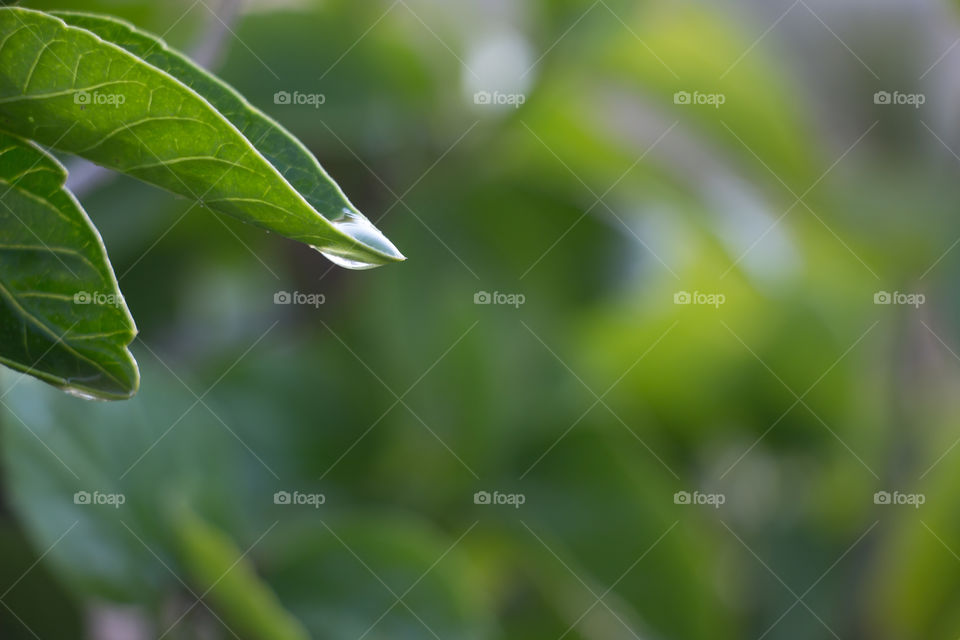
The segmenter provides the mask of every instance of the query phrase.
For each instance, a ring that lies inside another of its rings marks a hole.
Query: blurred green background
[[[307,144],[350,197],[410,258],[405,264],[364,272],[337,270],[318,254],[123,177],[101,177],[71,160],[72,181],[104,240],[141,335],[133,347],[143,373],[142,392],[130,402],[84,403],[8,371],[3,377],[0,638],[175,639],[628,639],[956,638],[960,633],[960,446],[960,299],[957,295],[960,181],[960,14],[947,0],[596,0],[314,0],[29,1],[24,6],[94,10],[124,17],[198,57]],[[322,294],[322,305],[274,304],[276,293]],[[75,493],[123,495],[123,505],[82,504]],[[314,104],[276,104],[276,92],[322,95]]]

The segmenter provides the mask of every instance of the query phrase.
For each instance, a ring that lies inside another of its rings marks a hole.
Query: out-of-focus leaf
[[[394,603],[395,596],[343,546],[337,535],[399,595],[414,587],[403,599],[440,636],[473,640],[495,637],[489,605],[476,583],[473,567],[456,543],[460,533],[469,536],[470,522],[458,524],[450,534],[441,533],[417,517],[353,516],[348,489],[330,484],[329,503],[340,502],[345,506],[317,512],[310,507],[274,504],[275,478],[202,406],[184,415],[195,399],[151,366],[143,368],[148,384],[131,402],[87,404],[81,417],[70,399],[23,377],[7,375],[4,388],[9,409],[3,412],[4,460],[13,504],[38,548],[52,548],[45,560],[81,595],[152,606],[183,590],[183,579],[199,596],[240,556],[221,543],[219,531],[230,530],[242,550],[267,533],[249,552],[268,586],[316,638],[357,637]],[[211,398],[204,399],[268,464],[273,464],[272,450],[249,437],[262,420],[286,426],[288,396],[248,396],[238,419]],[[218,614],[243,637],[256,637],[261,622],[245,619],[259,609],[276,610],[239,582],[232,583],[229,575],[208,595]],[[371,630],[370,638],[420,638],[429,631],[404,607],[398,606]],[[298,463],[286,452],[289,468],[278,469],[286,489],[306,485],[313,473],[297,472]],[[76,504],[74,493],[123,494],[123,505]],[[182,524],[177,516],[184,506],[202,520]],[[306,443],[304,434],[279,435],[270,439]],[[253,361],[237,366],[240,376]]]
[[[754,36],[739,29],[722,13],[696,5],[639,5],[625,16],[636,30],[618,30],[615,44],[598,50],[601,63],[618,86],[640,88],[669,110],[669,121],[676,119],[706,134],[715,146],[738,158],[751,173],[766,179],[769,171],[753,154],[798,192],[806,190],[823,169],[814,163],[815,155],[811,142],[811,128],[793,97],[793,88],[766,51],[752,48]],[[627,123],[612,117],[606,135],[616,138],[616,127]],[[605,110],[604,104],[594,103],[594,110]],[[707,102],[718,95],[718,104]],[[611,97],[600,90],[598,97]]]
[[[44,559],[79,595],[150,606],[183,585],[158,559],[183,575],[175,559],[170,511],[184,503],[207,517],[216,513],[221,521],[235,522],[229,497],[239,484],[233,471],[236,461],[229,441],[242,448],[213,416],[200,407],[186,411],[195,400],[176,380],[167,381],[152,365],[143,369],[150,382],[134,399],[121,403],[85,403],[80,413],[75,400],[22,376],[10,374],[3,376],[2,446],[6,485],[11,505],[38,549],[51,549]],[[103,496],[123,496],[121,504],[108,504]]]
[[[79,204],[64,187],[67,172],[57,160],[26,140],[0,132],[0,262],[3,274],[0,284],[0,359],[2,363],[78,395],[109,399],[128,398],[137,391],[140,373],[128,347],[137,331],[122,297],[100,236]]]
[[[882,533],[874,550],[875,557],[887,559],[872,568],[866,602],[876,611],[871,632],[878,634],[882,631],[892,637],[907,634],[931,638],[955,638],[960,632],[960,616],[955,605],[957,591],[960,587],[960,561],[956,556],[960,521],[956,509],[956,488],[960,482],[960,470],[950,456],[956,437],[956,402],[950,401],[945,406],[927,407],[917,410],[935,436],[931,438],[921,459],[939,461],[928,468],[930,473],[905,489],[903,493],[917,493],[923,496],[923,504],[874,505],[876,516],[883,516],[880,529]],[[942,383],[944,388],[954,388],[957,379],[951,375]],[[925,595],[921,598],[904,597],[919,590]],[[919,390],[927,381],[914,381]]]
[[[178,515],[174,525],[179,555],[190,579],[213,605],[229,628],[247,638],[265,640],[309,640],[309,635],[299,622],[286,612],[275,596],[256,574],[244,552],[225,534],[188,510],[183,510]]]
[[[305,148],[277,124],[245,102],[237,93],[151,37],[118,20],[65,13],[60,18],[27,9],[0,9],[0,126],[55,148],[75,154],[204,203],[214,209],[314,246],[342,267],[365,268],[404,259],[394,246],[361,215]]]
[[[0,582],[8,592],[3,596],[7,608],[0,607],[0,633],[5,640],[35,640],[38,636],[42,638],[69,637],[83,637],[83,617],[76,603],[44,565],[33,566],[43,550],[36,550],[14,523],[5,518],[0,527],[0,547],[3,551],[3,560],[0,564]],[[50,611],[56,611],[58,615],[50,615]]]
[[[284,517],[263,544],[271,549],[263,551],[263,571],[284,601],[316,638],[346,638],[363,637],[372,640],[411,640],[435,636],[452,640],[487,640],[496,636],[487,598],[480,592],[477,573],[463,552],[468,538],[476,533],[470,523],[460,524],[460,530],[446,536],[414,516],[379,514],[362,515],[341,512],[323,517]]]
[[[611,637],[640,637],[704,639],[737,636],[738,623],[720,604],[714,576],[721,560],[716,551],[729,543],[709,516],[674,504],[673,493],[679,488],[666,465],[677,468],[669,457],[662,463],[653,454],[665,455],[665,446],[641,420],[630,424],[631,433],[609,412],[586,416],[564,439],[538,443],[528,449],[538,455],[555,441],[556,445],[531,469],[524,485],[527,502],[518,510],[506,509],[499,512],[505,522],[512,521],[513,552],[549,605],[571,626],[576,622],[580,631],[612,624]],[[596,607],[581,620],[598,596],[609,590],[606,600],[623,620],[619,622],[605,607]],[[685,616],[678,617],[669,613],[672,602],[685,602]],[[724,586],[731,594],[742,588],[735,579]],[[566,518],[566,513],[578,513],[578,518]]]

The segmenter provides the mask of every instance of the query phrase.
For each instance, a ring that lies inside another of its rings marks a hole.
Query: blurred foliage
[[[165,638],[232,637],[222,624],[245,598],[280,603],[315,638],[808,638],[954,638],[960,635],[960,521],[955,510],[960,327],[956,203],[956,115],[957,15],[952,8],[817,2],[577,2],[260,2],[239,17],[219,74],[304,140],[355,201],[411,258],[400,267],[356,274],[333,269],[314,252],[213,215],[121,177],[86,197],[142,333],[133,348],[144,369],[142,395],[121,405],[83,404],[13,374],[3,377],[5,493],[41,564],[2,598],[28,625],[53,624],[37,612],[68,596],[70,611],[134,603],[156,638],[189,610]],[[211,23],[202,3],[81,2],[131,19],[187,48]],[[242,579],[192,607],[216,573],[181,551],[185,508],[215,533],[217,566],[243,553]],[[513,52],[512,74],[498,86],[482,61],[491,41]],[[483,87],[527,95],[520,109],[476,106],[472,93]],[[925,92],[922,109],[874,104],[875,91]],[[280,90],[325,93],[320,109],[271,104]],[[874,305],[876,291],[923,292],[923,306]],[[722,108],[673,104],[677,91],[725,94]],[[280,290],[325,294],[320,307],[273,305]],[[723,306],[674,305],[677,291],[724,293]],[[123,506],[73,504],[79,490],[125,494]],[[724,494],[720,508],[675,504],[677,491]],[[477,291],[524,294],[523,306],[474,305]],[[874,504],[877,490],[926,496],[922,507]],[[324,494],[321,506],[273,504],[276,491]],[[523,506],[474,504],[477,491],[524,494]],[[49,570],[64,587],[31,601],[25,593]],[[15,619],[0,618],[4,637],[31,637]],[[5,577],[21,573],[15,545]]]

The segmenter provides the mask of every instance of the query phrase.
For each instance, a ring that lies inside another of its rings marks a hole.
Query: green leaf
[[[253,542],[271,524],[257,522],[255,531],[243,536],[240,520],[223,521],[223,513],[238,513],[235,504],[262,502],[272,507],[273,484],[263,487],[259,500],[236,488],[251,478],[266,482],[275,480],[266,469],[251,469],[249,453],[202,407],[187,411],[196,398],[153,357],[143,361],[144,388],[129,401],[86,403],[78,409],[77,401],[21,374],[0,368],[0,387],[4,396],[0,408],[0,451],[9,505],[37,548],[50,550],[44,561],[79,598],[142,604],[151,609],[182,590],[189,572],[179,564],[173,531],[177,509],[185,505],[199,515],[229,529],[245,546]],[[122,494],[126,500],[119,506],[75,501],[76,492]],[[204,400],[238,429],[242,429],[211,396]],[[242,436],[256,446],[248,431]],[[69,528],[71,533],[52,545]]]
[[[106,399],[128,398],[137,391],[140,373],[127,347],[137,332],[122,297],[99,234],[73,196],[63,188],[67,173],[59,162],[28,141],[0,132],[0,329],[0,363],[35,376],[75,394]]]
[[[59,150],[69,152],[179,194],[199,200],[208,207],[315,247],[336,263],[349,268],[367,268],[404,259],[398,250],[356,209],[308,151],[283,128],[250,105],[232,89],[168,48],[163,42],[118,20],[90,15],[66,13],[56,16],[20,8],[0,8],[0,126]]]
[[[316,472],[290,460],[294,451],[309,457],[316,431],[298,429],[304,407],[295,399],[308,397],[295,383],[311,367],[296,359],[281,373],[272,365],[289,362],[282,354],[255,351],[203,401],[211,407],[190,409],[197,399],[176,376],[150,357],[143,362],[144,390],[124,403],[91,403],[78,412],[75,400],[10,371],[0,371],[0,390],[9,391],[0,407],[0,449],[9,504],[37,549],[50,549],[43,562],[82,601],[93,599],[140,605],[146,611],[158,611],[185,592],[184,583],[199,597],[246,551],[255,564],[260,587],[243,588],[251,574],[226,575],[203,600],[244,640],[261,638],[243,618],[251,607],[263,621],[276,598],[308,631],[312,639],[358,638],[377,621],[366,640],[412,640],[433,637],[423,623],[445,640],[488,640],[496,637],[488,586],[465,549],[479,531],[463,521],[442,532],[415,513],[373,513],[351,494],[356,483],[317,485]],[[303,491],[324,491],[341,506],[276,505],[274,493],[298,487]],[[123,505],[79,504],[73,497],[78,492],[124,495]],[[238,436],[271,467],[284,463],[282,482],[255,461]],[[174,629],[186,637],[192,621],[186,618]],[[268,434],[261,427],[263,419],[271,419],[277,428]],[[155,638],[172,624],[159,621]],[[393,606],[399,594],[416,615],[405,606]],[[272,392],[249,394],[248,388],[265,388]],[[220,416],[231,429],[224,428],[213,416]],[[372,569],[389,587],[370,574]]]
[[[484,581],[464,548],[478,534],[477,527],[461,523],[454,532],[444,532],[419,517],[408,514],[374,513],[348,510],[330,513],[320,509],[320,514],[292,518],[286,515],[257,548],[265,576],[288,607],[316,638],[365,638],[369,640],[421,640],[433,637],[448,640],[489,640],[503,637],[491,617],[495,605],[489,595],[496,587]]]
[[[188,571],[190,578],[221,615],[226,625],[246,638],[265,640],[309,640],[309,635],[300,623],[283,608],[276,596],[257,575],[246,555],[228,536],[185,508],[178,516],[176,522],[176,533],[181,560]]]

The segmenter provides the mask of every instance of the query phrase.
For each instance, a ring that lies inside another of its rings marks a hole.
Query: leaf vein
[[[90,267],[93,271],[97,272],[96,266],[77,250],[67,247],[21,244],[4,244],[0,243],[0,251],[48,251],[55,254],[72,256],[80,260]]]
[[[0,177],[0,183],[9,185],[10,189],[18,192],[25,196],[40,203],[54,212],[60,217],[74,225],[77,225],[77,221],[64,214],[60,209],[47,199],[23,188],[18,185]]]
[[[214,127],[208,123],[196,118],[175,116],[150,116],[140,120],[124,124],[103,136],[98,142],[91,146],[81,150],[77,151],[77,155],[82,155],[92,150],[101,145],[113,136],[122,131],[128,130],[134,127],[152,122],[169,120],[178,121],[188,121],[197,123],[216,131]]]
[[[43,43],[34,61],[29,70],[23,86],[23,92],[27,94],[30,82],[43,55],[53,44],[58,42],[65,43],[67,41],[54,39]]]
[[[183,162],[215,162],[227,164],[232,168],[239,168],[259,176],[258,172],[244,165],[224,159],[213,156],[188,156],[164,160],[154,163],[143,164],[124,168],[124,171],[130,172],[166,166]]]
[[[67,351],[79,359],[88,363],[108,377],[123,387],[123,382],[110,373],[98,362],[84,355],[71,346],[66,340],[66,336],[61,336],[50,326],[23,307],[19,300],[7,287],[1,278],[0,280],[0,296],[5,298],[22,314],[23,318],[27,319],[37,328],[57,343],[61,344]]]
[[[118,84],[134,84],[146,87],[144,83],[132,80],[116,80],[112,81],[107,81],[79,89],[74,88],[40,94],[7,96],[0,99],[0,104],[6,104],[29,100],[40,100],[54,98],[84,92],[88,92],[103,87]]]

